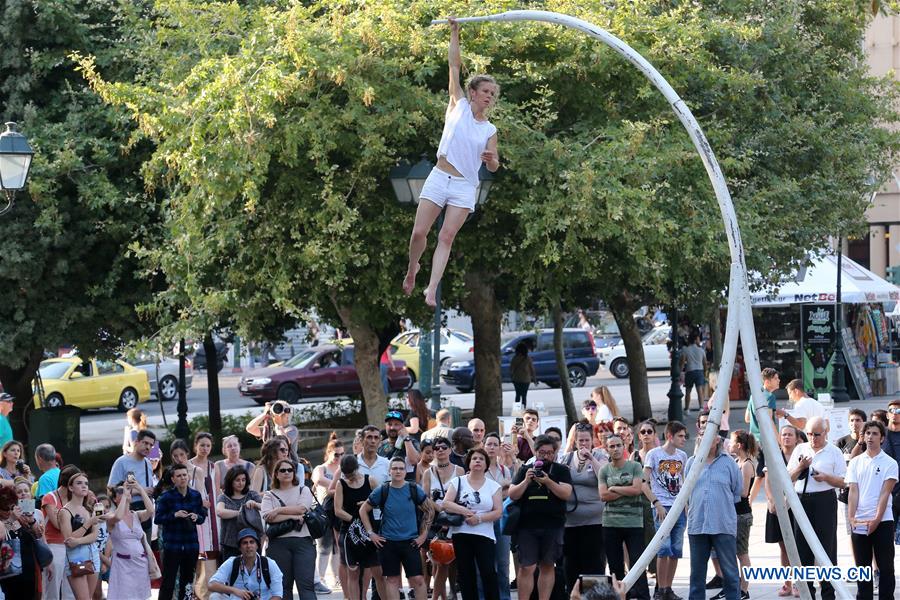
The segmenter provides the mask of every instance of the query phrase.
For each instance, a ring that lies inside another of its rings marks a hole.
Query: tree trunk
[[[629,379],[633,411],[633,422],[638,423],[652,416],[649,394],[646,364],[643,349],[641,336],[633,317],[633,310],[625,303],[609,303],[610,307],[619,329],[626,352],[626,358],[629,368]]]
[[[387,401],[381,382],[380,369],[379,336],[376,330],[369,324],[363,320],[357,319],[351,306],[339,304],[334,296],[332,301],[340,317],[344,326],[348,329],[353,340],[354,350],[354,363],[362,391],[363,397],[363,407],[367,422],[379,426],[383,424],[385,415],[387,411]]]
[[[475,399],[474,416],[483,420],[488,431],[496,430],[498,422],[497,417],[503,413],[500,355],[502,313],[496,298],[493,279],[490,275],[479,271],[470,271],[465,276],[465,284],[467,292],[462,302],[462,307],[471,317],[473,326],[475,373]]]
[[[210,428],[210,432],[215,440],[222,440],[222,432],[221,403],[218,376],[218,357],[215,342],[212,336],[211,332],[207,332],[204,338],[203,343],[206,360],[208,392],[208,412]]]
[[[14,439],[22,441],[26,448],[26,457],[31,455],[26,424],[27,416],[34,407],[33,394],[33,379],[43,357],[43,350],[39,348],[32,350],[22,366],[15,368],[5,365],[0,365],[0,381],[5,392],[13,395],[15,399],[13,409],[9,416],[10,424],[13,431]],[[35,441],[34,445],[42,443],[41,439]]]
[[[713,363],[711,367],[717,371],[722,360],[723,344],[721,326],[721,311],[717,305],[713,310],[709,324],[713,353]]]
[[[576,411],[565,356],[563,340],[563,314],[559,296],[554,299],[552,312],[554,327],[554,352],[558,371],[560,375],[560,388],[568,422],[570,425],[578,421],[578,415]]]

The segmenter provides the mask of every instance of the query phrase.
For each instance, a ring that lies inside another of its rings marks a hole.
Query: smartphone
[[[865,523],[860,523],[852,527],[852,532],[861,535],[868,535],[868,522],[863,522]]]
[[[136,480],[134,472],[130,471],[129,471],[126,478],[127,482],[132,483],[134,483]]]
[[[97,502],[94,506],[93,510],[95,515],[100,516],[102,516],[105,512],[105,508],[103,504],[99,502]]]
[[[812,477],[816,476],[818,473],[814,468],[810,467],[809,471],[809,475]]]
[[[605,585],[611,588],[612,586],[612,579],[611,575],[601,574],[584,574],[579,576],[580,586],[579,586],[582,594],[595,587]]]
[[[35,508],[35,499],[18,499],[18,505],[21,510],[22,514],[30,515],[34,514]]]
[[[515,421],[515,425],[518,427],[523,427],[524,425],[524,421],[523,417],[517,417]]]

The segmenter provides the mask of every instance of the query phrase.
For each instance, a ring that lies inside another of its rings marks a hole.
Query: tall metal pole
[[[478,17],[457,18],[457,22],[496,21],[543,21],[576,29],[604,43],[637,68],[663,95],[689,135],[703,163],[715,193],[729,246],[731,271],[725,348],[720,375],[722,381],[730,380],[739,334],[750,380],[754,410],[759,423],[764,417],[767,404],[762,392],[762,380],[752,314],[744,253],[738,221],[724,175],[711,147],[699,124],[683,100],[653,65],[622,40],[602,28],[581,19],[548,11],[522,10]],[[774,493],[778,498],[782,492],[794,512],[797,526],[813,551],[818,566],[833,566],[816,535],[788,476],[772,427],[760,427],[763,448]],[[642,555],[634,561],[623,582],[627,590],[633,585],[654,556],[679,517],[705,465],[706,460],[695,460],[675,503]],[[709,424],[696,451],[696,456],[706,456],[713,444],[727,399],[728,386],[719,385],[709,418]],[[831,581],[838,598],[850,600],[851,596],[843,580]],[[800,594],[807,595],[809,590],[801,585]]]
[[[676,421],[682,422],[683,418],[682,405],[681,401],[684,395],[681,389],[680,380],[680,348],[677,323],[678,321],[677,309],[674,302],[670,309],[669,317],[671,344],[671,362],[670,369],[671,383],[669,392],[667,394],[669,401],[668,412],[667,417],[669,422]]]
[[[179,344],[179,395],[177,408],[178,418],[174,431],[175,437],[185,439],[189,437],[190,432],[187,420],[186,379],[186,374],[185,339],[181,338]]]
[[[440,374],[441,359],[440,354],[441,330],[441,297],[442,287],[439,281],[435,295],[436,301],[433,326],[432,361],[431,404],[431,409],[436,412],[441,409],[441,397]],[[439,235],[444,221],[444,214],[442,210],[435,223],[436,234]]]
[[[835,308],[834,356],[833,363],[831,395],[833,402],[849,402],[850,398],[847,392],[844,375],[846,364],[842,349],[843,307],[841,292],[842,272],[842,236],[839,235],[837,245],[837,272],[836,285]]]

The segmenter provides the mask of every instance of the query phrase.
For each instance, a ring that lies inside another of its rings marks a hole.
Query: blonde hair
[[[494,77],[484,74],[477,74],[469,79],[467,86],[467,90],[477,91],[479,87],[482,83],[489,83],[496,86],[498,96],[500,91],[500,87]]]
[[[608,387],[602,385],[595,388],[592,392],[592,397],[595,393],[599,397],[600,401],[610,410],[614,417],[620,416],[619,410],[613,397]]]

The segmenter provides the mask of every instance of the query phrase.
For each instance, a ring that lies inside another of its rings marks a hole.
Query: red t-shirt
[[[42,497],[41,505],[45,518],[45,541],[49,544],[63,544],[64,540],[63,536],[53,521],[49,518],[49,514],[45,507],[49,505],[54,505],[59,511],[64,505],[60,499],[56,490],[46,494]]]

